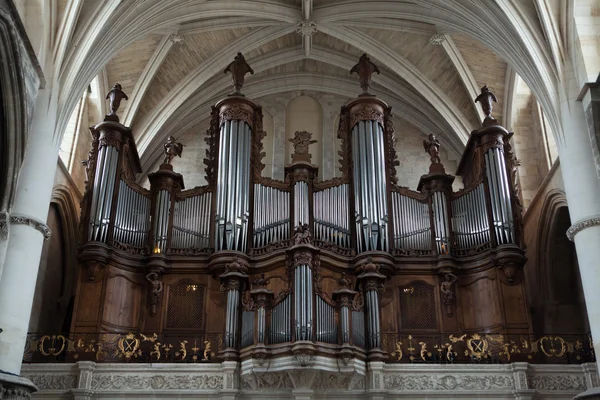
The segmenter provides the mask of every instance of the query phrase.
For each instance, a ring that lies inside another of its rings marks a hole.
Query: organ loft
[[[233,76],[234,92],[212,107],[203,160],[207,185],[186,189],[184,176],[176,171],[171,160],[188,150],[171,136],[164,145],[164,161],[149,177],[149,190],[135,182],[141,167],[131,129],[119,123],[119,102],[128,99],[118,83],[109,93],[110,113],[91,130],[93,140],[85,166],[87,174],[80,221],[79,275],[68,333],[50,336],[29,335],[24,361],[91,361],[99,363],[223,363],[225,370],[239,372],[239,382],[226,373],[230,387],[254,390],[269,387],[284,388],[297,372],[309,371],[311,380],[335,366],[337,377],[350,385],[363,385],[392,363],[497,364],[512,362],[585,362],[595,360],[589,336],[533,336],[524,293],[524,254],[522,208],[517,191],[515,172],[518,163],[509,141],[513,134],[498,124],[492,112],[495,95],[485,86],[477,98],[486,116],[480,128],[472,131],[456,172],[465,188],[453,191],[454,178],[440,161],[440,142],[433,134],[423,141],[423,157],[431,159],[415,190],[398,185],[395,126],[390,106],[369,92],[372,74],[380,71],[365,53],[350,72],[357,74],[362,93],[341,108],[337,135],[341,141],[339,178],[320,180],[311,159],[311,146],[317,142],[309,131],[296,131],[290,140],[293,150],[282,180],[263,177],[263,114],[260,106],[242,94],[245,75],[252,70],[240,52],[225,71]]]

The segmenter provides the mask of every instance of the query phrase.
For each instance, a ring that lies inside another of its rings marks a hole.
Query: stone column
[[[596,170],[597,166],[595,161],[585,117],[584,108],[592,107],[592,97],[590,92],[583,92],[579,99],[583,100],[583,108],[577,97],[580,92],[576,86],[574,77],[560,95],[563,137],[557,140],[561,167],[572,226],[567,230],[567,235],[575,244],[588,315],[591,333],[595,348],[600,348],[600,309],[594,305],[600,304],[600,292],[597,288],[600,284],[600,270],[598,266],[598,258],[597,249],[600,242],[600,183]],[[572,70],[570,76],[575,76]]]
[[[43,243],[51,234],[45,223],[47,219],[58,155],[58,140],[53,137],[56,117],[56,93],[49,89],[43,89],[39,93],[27,145],[16,188],[14,205],[11,211],[8,244],[0,281],[0,359],[0,370],[15,375],[20,373],[23,353],[24,349]],[[35,387],[26,382],[14,382],[15,377],[9,378],[4,374],[0,374],[0,382],[5,388],[14,385],[21,386],[26,391],[33,391]],[[22,398],[17,395],[16,399]]]

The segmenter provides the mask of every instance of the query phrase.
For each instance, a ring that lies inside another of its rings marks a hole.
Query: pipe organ
[[[184,177],[174,171],[170,160],[183,149],[172,137],[165,145],[165,162],[149,176],[150,191],[139,186],[133,177],[141,171],[130,129],[111,119],[92,128],[94,140],[87,165],[88,181],[82,208],[82,245],[79,256],[84,273],[79,281],[71,330],[76,333],[113,332],[159,332],[164,342],[176,337],[189,343],[209,343],[216,359],[232,360],[275,357],[283,355],[341,357],[368,360],[389,360],[399,337],[480,331],[500,335],[527,334],[530,328],[524,301],[522,267],[525,261],[521,240],[519,204],[513,185],[515,160],[510,149],[510,134],[489,115],[479,129],[472,132],[456,173],[463,177],[464,189],[453,191],[453,178],[439,161],[439,143],[433,134],[423,144],[432,161],[415,190],[396,185],[395,134],[391,110],[385,102],[368,93],[371,75],[377,69],[365,55],[354,69],[365,92],[341,109],[338,136],[341,142],[341,177],[318,182],[317,167],[311,163],[309,146],[314,144],[310,132],[296,132],[292,140],[295,148],[283,181],[262,177],[262,108],[239,93],[247,65],[240,53],[231,68],[236,91],[213,107],[207,138],[206,173],[208,185],[185,190]],[[165,321],[185,321],[168,325]]]

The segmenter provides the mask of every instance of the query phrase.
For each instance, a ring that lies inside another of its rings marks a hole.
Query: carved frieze
[[[455,374],[445,374],[427,375],[423,374],[415,375],[403,374],[393,375],[389,374],[385,375],[383,381],[384,385],[384,389],[393,390],[409,390],[438,391],[456,391],[460,390],[467,391],[478,391],[510,389],[514,389],[514,382],[512,376],[492,375],[473,375],[457,373]]]
[[[383,128],[384,124],[384,114],[380,107],[376,107],[370,104],[366,103],[360,107],[356,107],[356,109],[352,109],[350,117],[350,126],[353,127],[360,121],[377,121]]]
[[[68,390],[72,389],[77,388],[78,378],[76,375],[72,375],[44,374],[33,374],[23,376],[31,381],[39,390]]]
[[[191,390],[210,389],[215,390],[224,389],[223,385],[224,379],[222,375],[196,374],[179,374],[169,375],[165,374],[155,375],[129,374],[112,374],[96,373],[93,377],[91,389],[98,391],[133,390]]]
[[[553,391],[562,391],[566,390],[573,391],[585,391],[587,388],[584,376],[569,375],[563,374],[557,374],[555,375],[542,375],[530,376],[528,379],[528,384],[530,389]]]
[[[220,125],[228,121],[235,120],[243,121],[247,123],[251,128],[253,125],[253,116],[250,108],[246,106],[246,107],[236,103],[235,103],[230,106],[222,108],[219,114],[219,119]]]

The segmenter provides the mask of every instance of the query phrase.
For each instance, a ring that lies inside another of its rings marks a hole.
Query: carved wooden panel
[[[434,287],[422,281],[415,281],[399,288],[400,298],[400,322],[402,330],[430,330],[437,329],[438,325],[437,320],[437,310],[435,298]]]
[[[475,278],[460,286],[457,295],[463,316],[464,330],[479,330],[499,324],[502,322],[501,310],[495,280],[485,272],[480,276]]]
[[[139,329],[140,318],[140,314],[142,303],[142,287],[137,281],[135,274],[123,272],[118,272],[108,276],[106,283],[105,300],[102,318],[102,322],[106,328]]]
[[[168,298],[167,303],[165,323],[165,329],[186,330],[202,330],[204,326],[205,302],[205,286],[191,280],[185,279],[168,286],[167,293]]]

